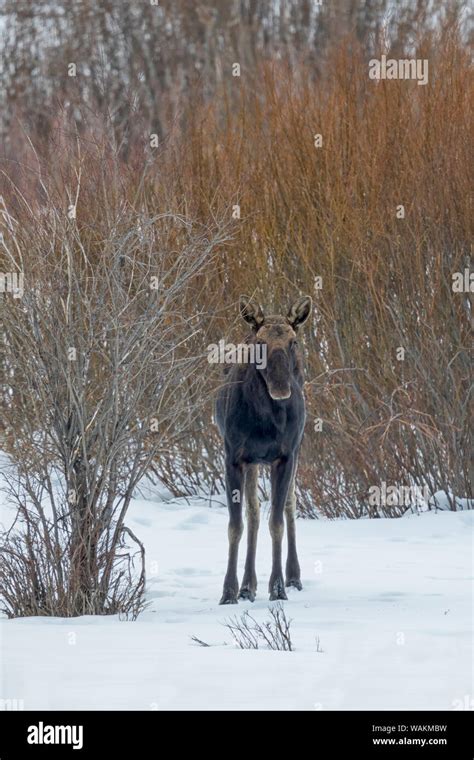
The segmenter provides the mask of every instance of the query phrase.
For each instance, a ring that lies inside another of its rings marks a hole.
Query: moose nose
[[[277,401],[290,399],[291,395],[291,390],[290,390],[285,393],[284,394],[278,391],[272,390],[269,389],[269,394],[272,399]]]
[[[285,400],[291,397],[290,376],[290,370],[288,358],[283,350],[277,349],[272,352],[268,360],[267,375],[267,384],[270,397],[274,400]]]

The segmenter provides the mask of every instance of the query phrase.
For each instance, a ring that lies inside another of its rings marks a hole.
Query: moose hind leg
[[[260,510],[258,496],[258,465],[253,464],[248,466],[245,478],[245,498],[247,522],[247,553],[243,580],[239,594],[239,598],[246,599],[252,602],[256,599],[257,581],[255,565],[257,541],[260,517]]]
[[[285,586],[292,587],[302,591],[301,575],[296,546],[296,504],[295,477],[293,477],[289,490],[285,506],[285,510],[288,542],[288,552],[286,566],[286,577]]]

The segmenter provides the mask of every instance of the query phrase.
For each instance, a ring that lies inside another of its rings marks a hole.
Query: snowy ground
[[[239,650],[233,645],[230,633],[222,624],[227,617],[249,609],[260,622],[268,617],[267,585],[270,568],[270,540],[264,511],[257,560],[259,587],[257,602],[224,607],[218,605],[226,558],[226,509],[197,502],[135,499],[127,523],[146,545],[150,607],[134,622],[122,622],[115,618],[39,619],[1,620],[1,698],[23,700],[24,709],[306,709],[455,709],[472,703],[472,543],[473,511],[427,513],[403,518],[333,522],[299,520],[297,525],[304,591],[290,591],[285,613],[292,618],[293,652]],[[210,644],[207,649],[193,644],[192,635]],[[317,652],[316,636],[323,651]]]

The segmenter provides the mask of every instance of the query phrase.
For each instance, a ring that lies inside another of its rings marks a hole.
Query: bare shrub
[[[72,507],[64,502],[56,505],[55,518],[49,519],[38,492],[39,482],[34,475],[28,478],[28,485],[35,483],[35,492],[28,491],[28,486],[14,494],[26,504],[19,507],[13,529],[0,535],[0,608],[9,618],[18,617],[52,615],[65,617],[83,614],[118,614],[122,617],[134,620],[144,608],[145,564],[145,551],[143,545],[124,524],[113,542],[110,534],[117,523],[111,523],[108,531],[94,528],[98,539],[92,550],[86,545],[81,557],[85,567],[80,566],[77,557],[77,539],[72,532]],[[81,541],[85,545],[90,536],[83,531]],[[92,555],[93,568],[88,566]]]
[[[198,287],[198,279],[212,263],[215,252],[227,236],[216,224],[213,230],[176,214],[150,212],[144,190],[146,176],[122,176],[119,196],[115,184],[117,169],[113,152],[103,149],[69,158],[62,178],[39,177],[45,199],[41,205],[12,189],[9,197],[15,216],[3,207],[3,269],[24,272],[24,293],[20,299],[6,293],[0,302],[4,328],[2,362],[3,410],[12,472],[6,476],[9,501],[17,506],[16,525],[2,536],[1,570],[4,612],[9,615],[137,614],[143,604],[144,574],[144,548],[124,522],[133,492],[155,457],[188,431],[197,409],[181,391],[184,381],[195,390],[206,377],[196,371],[203,357],[189,355],[184,344],[202,326],[180,307]]]
[[[291,619],[287,619],[284,607],[281,602],[269,607],[270,619],[259,624],[246,610],[240,617],[235,616],[224,623],[231,633],[236,646],[242,649],[258,649],[260,644],[269,649],[283,651],[292,651],[293,647],[290,634]]]

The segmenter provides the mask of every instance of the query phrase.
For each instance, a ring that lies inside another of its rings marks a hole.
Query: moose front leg
[[[227,571],[224,581],[223,593],[219,604],[237,604],[238,584],[237,571],[238,549],[243,530],[242,509],[242,495],[243,473],[241,466],[226,462],[226,488],[229,516],[228,533],[229,547]]]
[[[284,509],[287,499],[290,483],[293,475],[294,457],[289,457],[284,459],[280,459],[272,465],[271,481],[272,485],[272,505],[269,524],[272,541],[272,569],[269,584],[270,601],[281,599],[287,599],[283,577],[282,564],[282,542],[284,530]]]
[[[256,599],[257,581],[255,565],[257,541],[260,517],[260,512],[258,496],[258,464],[250,464],[247,468],[245,476],[245,498],[247,521],[247,553],[245,565],[244,575],[239,594],[239,598],[248,600],[252,602]]]

